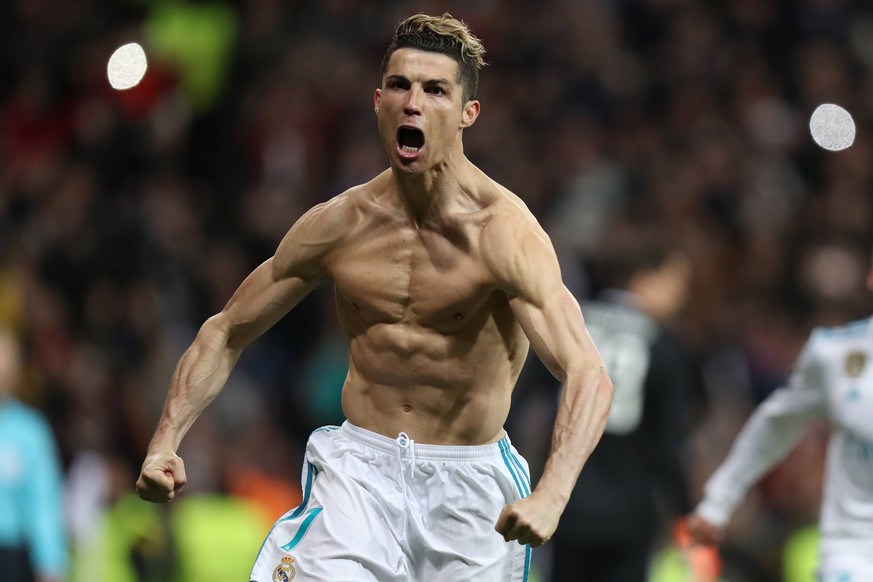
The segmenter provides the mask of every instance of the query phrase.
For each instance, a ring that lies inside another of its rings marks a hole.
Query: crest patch
[[[281,562],[274,570],[272,577],[272,582],[289,582],[295,578],[296,570],[294,567],[294,558],[290,556],[286,556],[282,558]]]
[[[861,375],[866,365],[867,355],[862,352],[851,352],[846,357],[844,365],[844,370],[847,376],[852,378],[856,378]]]

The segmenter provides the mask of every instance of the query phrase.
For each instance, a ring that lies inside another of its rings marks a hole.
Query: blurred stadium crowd
[[[852,0],[467,0],[463,1],[223,0],[10,0],[0,3],[0,321],[22,337],[28,370],[20,398],[44,412],[57,436],[67,485],[69,537],[74,553],[72,580],[200,580],[209,567],[227,568],[217,542],[183,575],[173,563],[220,526],[192,514],[203,532],[182,531],[183,501],[169,512],[131,499],[133,485],[176,361],[204,319],[220,309],[248,272],[271,255],[285,231],[306,208],[376,174],[386,166],[371,110],[381,57],[399,18],[414,12],[451,13],[469,23],[489,51],[480,84],[481,118],[465,135],[465,153],[482,169],[523,198],[553,236],[569,286],[583,300],[598,290],[590,265],[609,259],[610,241],[655,228],[692,257],[694,290],[676,326],[694,360],[700,385],[685,444],[694,499],[753,406],[781,383],[811,326],[842,323],[871,312],[862,281],[869,264],[873,221],[873,83],[873,5]],[[296,503],[302,446],[313,427],[341,421],[338,395],[346,370],[346,348],[332,316],[332,289],[321,288],[245,353],[226,390],[193,428],[181,450],[191,479],[186,496],[212,500],[205,515],[229,499],[254,503],[254,515],[223,505],[228,532],[255,531],[255,547],[240,544],[248,561],[274,518]],[[733,523],[724,551],[749,580],[779,580],[786,540],[816,518],[825,432],[812,430],[792,456],[757,488]],[[856,143],[843,153],[825,152],[811,141],[806,123],[820,103],[838,103],[852,112],[858,127]],[[144,45],[150,64],[143,82],[129,91],[112,91],[106,80],[106,63],[114,48],[133,40]],[[510,425],[520,449],[548,427],[548,402],[525,375]]]

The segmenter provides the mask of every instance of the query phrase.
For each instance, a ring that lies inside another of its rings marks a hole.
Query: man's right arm
[[[149,446],[137,485],[140,497],[149,501],[162,503],[171,501],[186,482],[184,465],[176,453],[185,434],[199,415],[221,391],[244,347],[271,327],[327,276],[322,267],[323,257],[335,243],[337,235],[325,236],[327,232],[344,232],[336,229],[337,216],[328,216],[331,202],[312,209],[294,225],[280,245],[276,255],[259,266],[245,279],[222,311],[206,321],[176,367],[158,425]]]
[[[512,311],[542,362],[564,386],[554,426],[551,449],[539,481],[529,496],[505,507],[494,528],[507,539],[536,547],[548,541],[554,533],[583,465],[597,444],[604,430],[612,399],[613,387],[602,359],[586,327],[579,304],[563,283],[556,253],[547,235],[533,218],[516,212],[504,220],[492,221],[483,240],[483,256],[509,301]]]

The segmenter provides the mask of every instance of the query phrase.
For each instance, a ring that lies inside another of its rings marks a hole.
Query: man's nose
[[[404,104],[404,112],[408,115],[415,115],[421,113],[421,105],[422,91],[420,87],[412,86],[407,93],[406,100]]]

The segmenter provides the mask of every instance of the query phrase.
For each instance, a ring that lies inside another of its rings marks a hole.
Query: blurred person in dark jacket
[[[22,403],[15,395],[21,381],[22,359],[18,340],[11,331],[0,326],[0,579],[4,582],[60,582],[64,580],[68,561],[65,525],[62,508],[62,472],[55,438],[46,420],[40,412]]]
[[[653,233],[633,234],[616,242],[594,271],[594,284],[602,290],[595,300],[581,305],[586,321],[613,379],[615,393],[605,433],[580,476],[553,541],[553,581],[636,582],[646,580],[653,544],[664,523],[663,510],[679,518],[690,506],[681,445],[688,417],[686,401],[693,392],[695,373],[689,356],[669,324],[684,304],[690,286],[691,270],[689,258]]]

